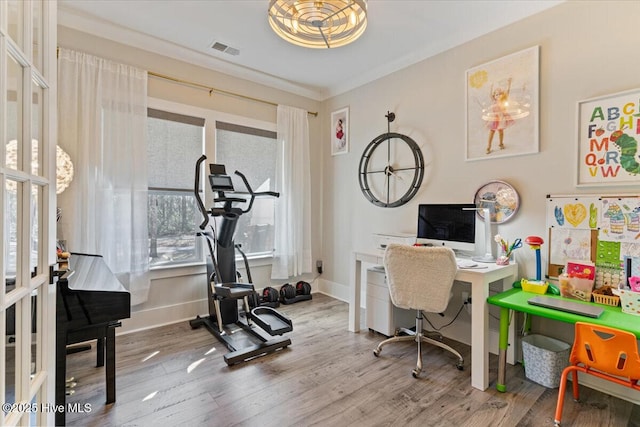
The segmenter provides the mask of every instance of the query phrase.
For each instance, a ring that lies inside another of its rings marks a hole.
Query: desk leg
[[[96,367],[100,367],[104,366],[105,361],[104,360],[105,342],[105,338],[98,338],[96,344]]]
[[[516,355],[517,339],[516,322],[512,322],[514,323],[508,325],[508,335],[511,339],[511,346],[507,342],[506,355],[506,362],[512,365],[516,365]],[[508,291],[506,290],[512,289],[512,285],[515,280],[515,275],[507,278],[503,279],[503,291]]]
[[[471,294],[472,298],[471,315],[471,325],[472,329],[471,340],[471,383],[472,387],[483,391],[487,389],[489,385],[489,305],[487,301],[489,294],[489,286],[492,281],[502,280],[502,289],[510,289],[515,276],[517,272],[517,266],[514,264],[501,271],[504,275],[500,278],[495,276],[479,275],[471,281]],[[515,346],[508,346],[507,342],[506,359],[509,363],[515,363]],[[510,327],[512,336],[515,337],[515,324]]]
[[[489,339],[488,329],[489,325],[488,306],[486,302],[489,292],[489,283],[485,282],[484,278],[479,277],[471,282],[471,293],[472,297],[471,314],[471,325],[472,329],[471,338],[471,383],[472,387],[483,391],[487,389],[489,384]]]
[[[509,309],[501,306],[500,311],[500,320],[499,343],[499,353],[498,376],[496,386],[497,390],[501,392],[506,392],[506,369],[508,345],[509,329]]]
[[[361,261],[357,259],[356,255],[352,253],[351,268],[351,275],[349,294],[349,319],[348,330],[352,332],[359,332],[360,328],[360,311],[361,289],[361,269],[362,265]]]
[[[116,398],[115,381],[116,381],[115,362],[115,326],[108,326],[106,329],[106,366],[105,370],[106,374],[106,402],[107,404],[115,402]]]

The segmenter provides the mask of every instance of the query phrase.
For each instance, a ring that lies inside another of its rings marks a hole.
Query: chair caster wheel
[[[379,357],[380,351],[380,350],[376,348],[376,349],[373,350],[373,352],[374,356]]]
[[[415,378],[418,378],[419,374],[419,371],[418,371],[414,369],[412,372],[412,376]]]
[[[456,368],[461,371],[464,370],[464,363],[461,359],[456,365]]]

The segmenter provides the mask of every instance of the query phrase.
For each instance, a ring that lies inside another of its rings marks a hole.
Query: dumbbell
[[[303,281],[299,281],[296,285],[296,294],[299,295],[310,295],[311,293],[311,285],[307,282]]]
[[[271,287],[266,287],[263,289],[262,296],[262,302],[267,303],[274,303],[278,302],[279,298],[279,294],[277,290],[275,288]]]
[[[282,286],[280,290],[280,296],[281,302],[286,303],[293,302],[295,301],[290,301],[296,298],[296,288],[292,285],[287,283]]]

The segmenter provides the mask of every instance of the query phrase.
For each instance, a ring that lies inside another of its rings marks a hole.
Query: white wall
[[[614,1],[570,1],[550,9],[327,101],[322,106],[324,139],[329,140],[329,113],[347,105],[350,109],[351,150],[349,154],[331,157],[328,145],[323,151],[323,251],[325,270],[322,287],[346,298],[349,278],[349,254],[351,250],[372,247],[372,232],[415,232],[418,203],[472,202],[477,188],[491,180],[505,180],[515,187],[521,198],[520,211],[513,219],[492,229],[511,239],[533,235],[547,236],[545,225],[545,195],[550,194],[590,193],[589,189],[575,187],[576,160],[576,103],[581,100],[640,87],[638,76],[640,60],[637,50],[640,40],[637,24],[640,19],[640,2]],[[537,154],[469,162],[465,162],[465,70],[536,45],[540,45],[540,150]],[[384,209],[370,204],[361,193],[357,181],[358,162],[365,147],[373,138],[387,131],[385,115],[389,109],[397,115],[390,130],[408,134],[420,145],[428,165],[425,179],[418,194],[410,203],[398,208]],[[522,277],[535,277],[535,253],[526,247],[515,252]],[[540,322],[547,333],[567,339],[571,332]],[[614,187],[597,190],[614,194],[622,190]]]

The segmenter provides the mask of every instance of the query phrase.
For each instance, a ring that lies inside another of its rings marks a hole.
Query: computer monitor
[[[476,210],[469,210],[477,207],[473,204],[419,204],[418,211],[417,242],[423,244],[448,247],[456,251],[470,252],[471,253],[475,252],[476,216]]]

